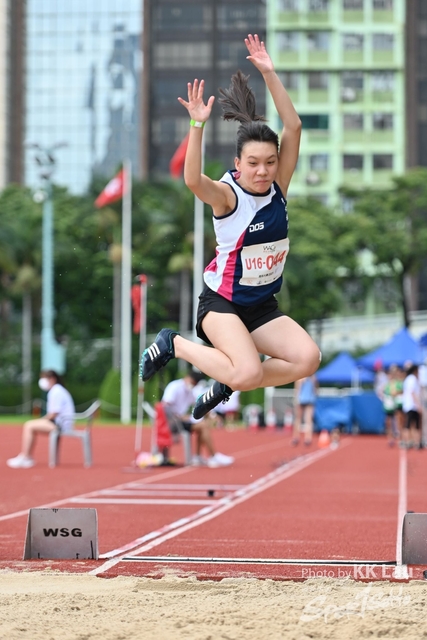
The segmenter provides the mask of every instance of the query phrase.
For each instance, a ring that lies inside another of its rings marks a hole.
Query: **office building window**
[[[359,34],[352,33],[350,34],[343,34],[343,47],[344,51],[362,51],[364,43],[364,34]]]
[[[278,75],[282,83],[286,89],[291,90],[297,90],[299,86],[300,74],[297,72],[278,72]]]
[[[305,115],[299,113],[302,124],[302,129],[323,130],[329,130],[329,115],[325,114],[309,114]]]
[[[218,48],[218,58],[217,65],[221,70],[232,69],[234,74],[236,68],[240,68],[246,63],[247,49],[243,40],[241,42],[237,41],[220,41]],[[252,86],[256,83],[256,75],[251,73],[250,81]],[[209,69],[213,63],[211,59]],[[195,59],[197,61],[197,55]]]
[[[308,47],[309,51],[324,51],[328,50],[329,46],[329,39],[330,35],[329,32],[323,31],[317,31],[313,32],[308,32],[307,37]]]
[[[344,72],[341,75],[341,98],[343,102],[353,102],[357,100],[358,94],[362,94],[364,86],[364,77],[362,72],[354,71]]]
[[[373,126],[374,130],[389,130],[393,129],[393,113],[373,113]]]
[[[309,11],[318,12],[323,12],[328,11],[329,5],[329,0],[309,0]]]
[[[384,71],[382,72],[373,72],[371,77],[372,87],[373,92],[393,92],[395,87],[395,76],[394,72],[390,71]]]
[[[358,91],[363,90],[364,84],[364,77],[362,72],[356,71],[350,71],[346,72],[343,72],[341,76],[341,88],[345,89],[349,88]]]
[[[199,31],[201,30],[206,31],[212,29],[212,13],[211,8],[200,4],[190,4],[180,3],[179,6],[173,5],[168,5],[156,6],[154,2],[153,11],[153,25],[155,30],[160,31],[194,30]]]
[[[153,57],[153,65],[155,69],[170,68],[194,68],[195,61],[197,61],[197,67],[205,69],[211,67],[212,61],[212,48],[209,42],[200,42],[195,43],[187,42],[183,43],[174,42],[170,43],[159,43],[154,46]]]
[[[344,10],[348,10],[359,11],[363,10],[363,4],[364,0],[343,0],[343,6]]]
[[[373,34],[373,51],[392,51],[394,47],[395,38],[394,40],[394,34],[381,33],[379,34]]]
[[[363,130],[364,126],[364,117],[362,113],[354,113],[352,114],[344,114],[343,119],[343,124],[344,130]]]
[[[310,171],[328,171],[329,158],[328,154],[312,154],[309,159],[310,165]]]
[[[308,86],[310,90],[327,90],[329,85],[329,74],[326,72],[310,72],[308,75]]]
[[[279,10],[279,11],[290,12],[297,12],[301,10],[301,0],[279,0],[278,6]]]
[[[217,22],[218,26],[222,31],[235,30],[251,32],[256,32],[259,27],[265,20],[265,7],[262,5],[242,6],[244,5],[234,5],[234,3],[229,3],[218,6],[217,11]],[[192,7],[197,7],[198,5],[192,4]]]
[[[277,40],[278,50],[283,52],[288,51],[298,51],[300,42],[300,32],[279,32],[277,35]]]
[[[373,169],[376,170],[384,170],[384,169],[388,170],[393,169],[393,154],[373,154]]]
[[[363,169],[364,156],[360,154],[345,154],[343,157],[343,170],[350,170],[354,171]]]
[[[393,10],[393,0],[373,0],[373,9],[376,10]]]

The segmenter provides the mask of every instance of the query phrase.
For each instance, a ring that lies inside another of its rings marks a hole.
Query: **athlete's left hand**
[[[250,55],[247,57],[261,73],[266,73],[270,71],[274,71],[274,66],[272,61],[266,50],[264,42],[260,40],[258,35],[249,34],[247,38],[245,38],[245,43]]]

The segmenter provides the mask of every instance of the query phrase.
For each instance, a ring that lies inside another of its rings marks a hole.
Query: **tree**
[[[9,185],[0,196],[0,206],[2,213],[2,223],[0,233],[0,280],[3,286],[2,297],[5,309],[10,309],[12,300],[19,297],[22,302],[22,324],[21,328],[22,344],[22,371],[23,403],[27,409],[31,401],[32,361],[32,296],[39,292],[41,284],[40,271],[41,252],[40,248],[41,228],[41,207],[34,202],[30,190],[16,185]],[[8,318],[6,313],[2,329],[7,332]]]
[[[289,226],[290,250],[284,273],[284,285],[278,297],[282,310],[288,312],[298,322],[305,327],[310,320],[326,318],[339,310],[342,304],[342,271],[351,272],[356,266],[354,238],[351,228],[346,218],[312,198],[289,200]]]
[[[375,266],[386,266],[396,283],[400,294],[405,326],[410,324],[409,313],[415,306],[408,285],[409,280],[416,278],[427,255],[427,168],[417,168],[393,179],[393,188],[384,191],[370,190],[362,192],[346,192],[355,199],[354,210],[348,217],[355,231],[358,247],[367,249],[372,253]]]

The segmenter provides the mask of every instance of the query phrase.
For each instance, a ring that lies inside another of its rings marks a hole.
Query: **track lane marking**
[[[88,573],[98,575],[108,570],[120,562],[127,551],[134,549],[133,554],[143,553],[171,539],[224,513],[269,488],[290,477],[326,456],[339,450],[328,447],[293,460],[260,478],[230,495],[220,499],[209,507],[202,509],[187,517],[174,522],[129,543],[122,547],[100,555],[100,558],[109,558],[104,564]],[[341,444],[340,450],[352,443],[348,440]],[[139,543],[145,543],[141,546],[136,548]]]
[[[40,505],[34,507],[30,507],[12,513],[0,516],[0,522],[19,517],[28,515],[30,508],[35,508],[39,509],[46,508],[55,508],[69,503],[78,498],[86,498],[96,496],[101,491],[108,491],[108,489],[97,490]],[[132,485],[142,487],[146,484],[155,483],[156,481],[178,476],[198,469],[198,467],[187,466],[146,477],[142,482],[136,481],[121,483],[109,488],[116,490],[122,488],[127,488]],[[273,449],[277,449],[278,444],[288,446],[289,444],[288,440],[281,442],[275,439],[274,441],[238,452],[233,454],[236,460],[258,453],[264,452]],[[217,471],[214,468],[213,472]]]

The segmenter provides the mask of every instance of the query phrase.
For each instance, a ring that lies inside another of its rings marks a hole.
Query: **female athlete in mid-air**
[[[210,116],[214,100],[213,95],[204,103],[204,80],[188,83],[188,100],[177,98],[190,115],[190,133],[184,168],[185,183],[198,198],[212,207],[217,246],[215,259],[206,267],[204,274],[205,287],[199,298],[197,335],[211,346],[207,346],[185,339],[175,331],[163,328],[142,355],[140,370],[142,380],[148,380],[173,357],[182,358],[217,382],[196,401],[193,412],[194,418],[201,418],[221,402],[225,402],[234,390],[244,391],[257,388],[283,385],[313,374],[320,364],[320,353],[318,347],[302,327],[279,310],[275,295],[281,289],[283,269],[289,248],[286,195],[298,158],[301,128],[301,122],[285,89],[278,77],[264,44],[257,35],[248,35],[245,41],[249,54],[248,58],[262,75],[283,125],[279,146],[279,137],[256,112],[255,98],[247,83],[248,78],[239,71],[233,75],[229,89],[220,91],[224,119],[239,121],[235,166],[218,181],[212,180],[201,172],[203,129]],[[261,362],[260,353],[268,357]]]

